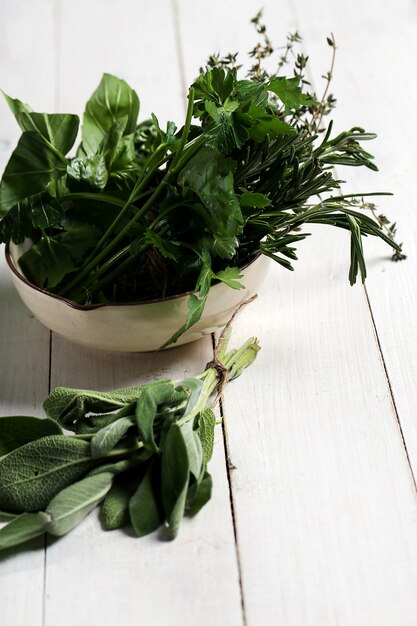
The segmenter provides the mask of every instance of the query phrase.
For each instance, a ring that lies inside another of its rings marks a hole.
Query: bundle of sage
[[[208,404],[212,394],[218,386],[239,376],[255,360],[259,347],[257,340],[251,337],[238,349],[227,350],[230,327],[223,333],[215,351],[214,358],[200,375],[180,380],[163,380],[110,392],[57,388],[46,399],[44,405],[46,418],[18,416],[0,418],[0,516],[11,519],[0,530],[0,549],[8,548],[47,533],[60,537],[76,526],[96,506],[100,505],[103,528],[111,530],[130,524],[138,537],[146,535],[162,527],[167,538],[174,539],[184,514],[193,516],[210,500],[213,480],[206,468],[212,456],[216,416]]]

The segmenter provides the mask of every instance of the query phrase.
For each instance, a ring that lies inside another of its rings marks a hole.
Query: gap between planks
[[[230,506],[233,528],[235,546],[235,550],[238,573],[239,588],[242,613],[243,625],[248,626],[243,585],[242,563],[241,559],[239,546],[237,525],[236,521],[234,497],[231,472],[235,469],[230,458],[230,451],[228,439],[227,425],[226,425],[223,402],[223,394],[222,391],[219,400],[219,412],[221,423],[226,472],[228,485]],[[216,345],[216,338],[215,333],[211,333],[213,353],[214,353]]]
[[[388,388],[391,401],[392,407],[397,423],[402,442],[410,472],[415,491],[417,495],[417,484],[416,477],[414,473],[402,426],[390,378],[379,335],[368,292],[365,285],[363,285],[363,290],[367,304],[376,342]]]
[[[362,292],[366,302],[370,321],[373,329],[375,341],[380,358],[391,402],[393,413],[397,424],[410,474],[416,495],[417,497],[417,480],[412,465],[399,413],[394,395],[386,361],[383,351],[381,342],[376,324],[375,317],[373,312],[370,298],[366,287],[363,283],[362,288]],[[299,32],[302,30],[301,23],[299,18],[296,0],[288,0],[289,5]],[[314,86],[314,81],[307,66],[307,73],[309,76],[311,86]],[[306,53],[303,43],[304,54]]]

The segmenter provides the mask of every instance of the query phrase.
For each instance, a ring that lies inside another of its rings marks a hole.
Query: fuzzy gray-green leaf
[[[65,487],[82,477],[95,464],[90,454],[90,446],[88,442],[63,435],[52,435],[29,443],[15,450],[0,460],[0,509],[12,512],[37,511],[45,508],[54,496]]]
[[[161,474],[162,492],[162,497],[165,514],[168,525],[168,538],[174,539],[178,532],[179,526],[184,514],[185,505],[189,479],[189,465],[187,449],[180,426],[174,423],[170,428],[164,441],[162,452],[162,470]]]
[[[105,392],[81,389],[73,389],[61,387],[57,388],[47,396],[43,406],[47,416],[55,420],[67,428],[71,428],[76,421],[84,418],[87,412],[101,413],[119,409],[124,407],[132,402],[136,401],[142,392],[143,386],[126,388],[109,392]]]
[[[140,477],[140,471],[137,476],[133,476],[130,471],[129,474],[124,474],[115,478],[111,487],[104,500],[101,511],[101,516],[104,528],[107,530],[113,530],[121,527],[129,523],[130,519],[129,510],[129,503],[132,496],[137,488]]]
[[[127,432],[132,425],[132,420],[126,417],[123,417],[99,430],[94,436],[91,441],[91,454],[93,458],[99,458],[107,455],[119,442]]]
[[[105,497],[111,487],[113,478],[113,474],[109,473],[101,473],[101,474],[90,476],[69,486],[55,496],[46,509],[46,513],[50,516],[51,520],[46,526],[47,532],[56,536],[61,536],[67,533],[88,515],[89,512],[99,504]]]
[[[135,533],[139,537],[144,536],[158,529],[164,520],[164,516],[162,504],[160,497],[160,472],[159,461],[155,459],[149,466],[145,476],[132,496],[129,503],[129,510],[130,520]]]
[[[45,533],[47,528],[45,528],[48,518],[44,513],[25,513],[20,515],[4,526],[0,530],[0,550],[9,548],[20,544],[35,538]]]
[[[198,431],[201,441],[202,448],[203,450],[204,460],[206,464],[211,460],[213,452],[214,442],[214,436],[216,420],[215,414],[210,408],[206,407],[201,412],[199,415],[199,426]]]

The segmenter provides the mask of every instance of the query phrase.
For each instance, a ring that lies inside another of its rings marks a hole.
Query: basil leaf
[[[46,509],[46,514],[50,516],[50,520],[46,525],[47,532],[56,536],[61,536],[67,533],[88,515],[105,497],[111,487],[113,479],[113,474],[109,473],[102,473],[97,475],[88,477],[65,488],[54,497]]]
[[[49,435],[62,434],[62,430],[56,422],[47,418],[45,419],[28,416],[6,416],[0,418],[0,457],[13,451],[13,450],[30,442]]]
[[[77,157],[73,158],[67,168],[67,172],[69,176],[80,182],[85,182],[94,188],[103,189],[105,188],[108,180],[108,173],[104,156],[100,154],[93,155],[95,156],[80,158],[82,157]]]
[[[162,497],[166,520],[168,524],[167,532],[168,538],[174,539],[178,532],[180,523],[184,514],[186,498],[189,481],[189,463],[187,449],[180,426],[174,423],[171,426],[164,440],[162,451],[162,467],[161,471]]]
[[[79,123],[79,119],[77,115],[60,113],[56,114],[50,114],[33,112],[30,108],[18,99],[14,99],[2,92],[22,131],[33,131],[39,134],[53,147],[64,155],[71,149],[75,141],[78,131]]]
[[[135,534],[139,537],[149,534],[157,530],[164,521],[164,513],[162,504],[159,493],[160,491],[160,467],[158,459],[154,459],[150,464],[144,477],[129,502],[129,510],[130,520]]]
[[[0,242],[7,242],[11,240],[16,244],[20,244],[31,234],[33,227],[31,218],[30,205],[28,200],[24,199],[9,210],[0,221]],[[1,195],[1,183],[0,185],[0,197]],[[0,215],[2,213],[0,205]]]
[[[90,455],[90,447],[88,442],[63,435],[53,435],[36,440],[16,449],[0,460],[0,508],[12,512],[35,511],[45,508],[53,497],[65,487],[82,476],[95,464]]]
[[[0,212],[8,210],[27,197],[45,190],[50,182],[53,190],[58,179],[66,173],[67,161],[63,155],[51,148],[37,132],[24,132],[20,138],[18,144],[6,166],[0,185]]]
[[[29,203],[31,208],[31,215],[32,223],[35,228],[44,229],[59,224],[64,215],[64,209],[55,199],[51,198],[41,197],[45,194],[40,194],[29,199]]]
[[[46,532],[46,528],[45,528],[48,518],[44,513],[24,513],[16,518],[0,529],[0,550],[9,548],[20,544],[42,535]]]
[[[83,118],[82,135],[82,148],[86,155],[94,155],[97,151],[106,134],[117,120],[126,116],[127,120],[125,131],[126,135],[133,133],[136,127],[139,110],[139,100],[136,93],[125,81],[108,74],[104,74],[99,85],[87,103]]]
[[[65,231],[53,237],[44,233],[42,238],[27,251],[22,256],[19,260],[19,264],[26,276],[34,283],[42,288],[52,288],[59,284],[66,275],[74,270],[97,239],[97,232],[92,228],[85,229],[72,232]]]

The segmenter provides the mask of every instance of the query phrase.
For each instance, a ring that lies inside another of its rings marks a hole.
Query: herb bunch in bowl
[[[368,194],[342,194],[334,166],[362,166],[376,170],[372,155],[362,146],[376,136],[357,126],[334,136],[331,123],[325,123],[336,101],[328,94],[336,48],[333,36],[327,40],[332,52],[332,63],[323,97],[313,94],[304,76],[306,57],[295,52],[299,34],[291,35],[272,72],[264,68],[266,56],[270,66],[275,54],[260,14],[252,20],[262,39],[250,53],[254,63],[245,76],[237,62],[237,55],[212,56],[189,89],[186,118],[182,127],[170,122],[162,129],[156,117],[139,122],[139,97],[126,82],[106,73],[85,107],[80,142],[74,155],[68,156],[78,136],[79,120],[76,115],[35,113],[19,100],[5,97],[23,132],[18,144],[7,165],[0,186],[0,241],[20,243],[30,236],[34,245],[19,259],[22,270],[33,284],[78,303],[140,302],[193,291],[188,300],[188,319],[164,345],[175,342],[183,332],[199,319],[212,284],[218,280],[235,289],[241,288],[240,269],[263,253],[288,270],[296,258],[295,245],[309,235],[302,227],[313,222],[345,229],[351,233],[350,283],[367,276],[361,238],[371,235],[381,238],[394,250],[394,259],[404,258],[394,238],[395,227],[375,212],[374,205],[363,200]]]

